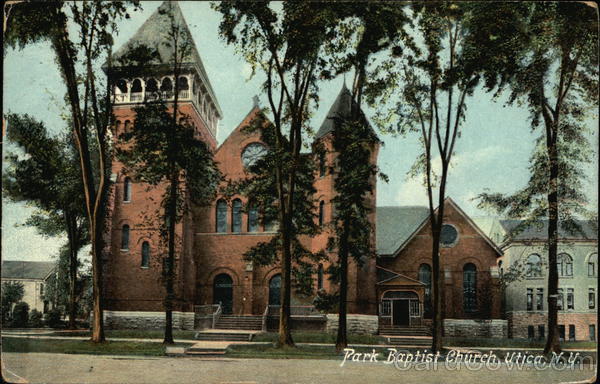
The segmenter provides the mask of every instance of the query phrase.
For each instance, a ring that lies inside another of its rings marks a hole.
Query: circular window
[[[452,225],[448,224],[443,224],[441,231],[440,238],[440,244],[444,247],[451,247],[455,245],[458,241],[458,232],[456,228]]]
[[[260,143],[256,142],[250,144],[246,146],[242,153],[242,162],[245,167],[249,167],[266,154],[267,150],[266,146]]]

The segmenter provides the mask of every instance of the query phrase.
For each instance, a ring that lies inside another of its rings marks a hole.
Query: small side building
[[[13,261],[2,261],[1,281],[3,285],[6,282],[18,282],[23,284],[24,290],[24,295],[22,300],[28,304],[30,310],[35,309],[45,314],[50,308],[50,303],[44,300],[44,292],[46,287],[47,281],[56,270],[56,263],[52,262]]]

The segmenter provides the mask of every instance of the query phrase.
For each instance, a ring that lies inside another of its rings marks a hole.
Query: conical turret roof
[[[328,112],[315,137],[315,139],[321,138],[331,132],[335,129],[335,120],[338,119],[351,118],[352,106],[357,107],[356,101],[354,100],[350,91],[344,83],[337,97]],[[364,117],[362,110],[360,110],[360,115]],[[365,117],[365,121],[368,125],[368,122]]]

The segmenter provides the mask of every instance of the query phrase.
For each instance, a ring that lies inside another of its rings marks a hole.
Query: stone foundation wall
[[[518,338],[528,338],[528,326],[534,326],[534,334],[536,338],[540,338],[538,326],[543,325],[545,334],[547,334],[547,316],[545,311],[516,311],[507,313],[508,320],[510,325],[511,337]],[[595,338],[598,339],[597,318],[597,313],[564,313],[558,312],[558,325],[565,325],[565,336],[568,340],[569,334],[569,325],[575,325],[575,341],[590,341],[589,325],[594,324],[596,330]]]
[[[347,316],[347,332],[355,334],[377,334],[378,330],[378,316],[371,315],[349,314]],[[337,333],[339,317],[337,314],[327,314],[326,328],[326,332],[331,333]]]
[[[123,311],[104,311],[104,322],[107,329],[160,329],[164,328],[165,322],[165,312]],[[194,329],[194,312],[177,312],[173,311],[173,329],[182,330],[189,330]]]
[[[450,337],[475,337],[498,338],[504,338],[508,337],[508,324],[507,320],[493,319],[444,319],[444,335]]]

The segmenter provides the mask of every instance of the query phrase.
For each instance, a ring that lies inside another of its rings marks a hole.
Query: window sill
[[[149,267],[145,267],[143,266],[141,267],[140,268],[140,269],[147,270],[149,269]]]
[[[129,249],[121,249],[119,250],[123,253],[128,253],[129,251]]]
[[[127,201],[123,201],[124,204],[128,204],[131,203],[131,200]]]

